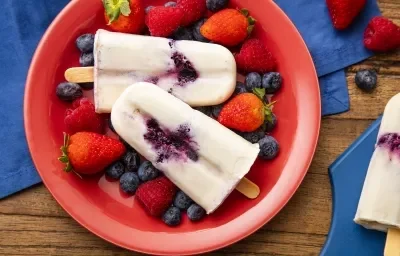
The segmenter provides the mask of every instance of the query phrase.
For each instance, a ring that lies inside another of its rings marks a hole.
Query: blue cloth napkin
[[[333,27],[331,19],[329,15],[325,0],[274,0],[289,17],[302,35],[312,55],[319,78],[322,101],[322,114],[325,115],[337,114],[349,110],[349,99],[347,85],[344,68],[370,57],[373,53],[365,49],[363,45],[363,34],[366,27],[372,17],[380,15],[380,11],[378,6],[376,0],[368,0],[366,5],[362,12],[351,26],[344,31],[338,31]]]
[[[0,199],[39,182],[40,178],[33,165],[27,145],[25,135],[23,123],[23,100],[26,77],[32,56],[36,48],[38,43],[48,26],[59,12],[70,0],[1,0],[2,8],[2,15],[0,15],[0,75],[1,79],[0,88],[0,107],[2,110],[0,116]]]

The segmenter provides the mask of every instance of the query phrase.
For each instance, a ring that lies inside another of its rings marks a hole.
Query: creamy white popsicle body
[[[259,144],[251,144],[213,119],[194,109],[182,101],[153,84],[142,82],[131,85],[125,90],[114,104],[111,114],[111,120],[115,130],[122,138],[159,169],[175,184],[198,204],[204,208],[208,214],[213,212],[235,188],[238,183],[249,171],[259,153]]]
[[[354,221],[366,228],[387,232],[388,228],[400,228],[400,93],[390,99],[385,108],[378,136],[375,150],[371,159],[358,207]]]
[[[122,92],[131,84],[144,81],[153,83],[192,106],[206,106],[219,104],[227,100],[233,93],[236,83],[236,64],[232,53],[224,47],[216,44],[187,41],[176,41],[164,38],[127,34],[106,31],[101,29],[96,32],[94,51],[95,60],[94,75],[94,93],[96,112],[101,113],[110,113],[114,103]]]

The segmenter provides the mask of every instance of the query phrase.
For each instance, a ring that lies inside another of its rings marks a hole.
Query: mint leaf
[[[131,13],[130,5],[128,0],[121,0],[120,9],[121,14],[125,16],[129,16]]]
[[[253,91],[254,94],[258,97],[264,102],[265,93],[265,89],[263,88],[254,88]]]

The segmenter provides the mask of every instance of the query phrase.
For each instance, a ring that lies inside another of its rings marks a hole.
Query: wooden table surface
[[[351,110],[343,114],[323,118],[319,142],[313,163],[302,185],[287,205],[273,220],[251,236],[231,246],[208,255],[318,255],[324,243],[329,229],[331,217],[331,190],[327,170],[330,163],[353,142],[382,111],[388,99],[400,91],[400,51],[389,55],[381,55],[373,57],[363,63],[348,68],[347,78],[351,102]],[[0,255],[66,255],[70,256],[109,255],[137,255],[106,242],[89,232],[78,224],[58,205],[43,185],[40,185],[0,201]],[[379,72],[379,84],[377,90],[371,94],[362,93],[354,84],[354,76],[356,71],[363,67],[376,68]],[[394,20],[400,26],[400,0],[380,0],[379,5],[384,15]]]

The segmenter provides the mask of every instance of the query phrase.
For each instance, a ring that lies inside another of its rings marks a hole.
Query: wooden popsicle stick
[[[92,67],[73,67],[75,68],[70,68],[65,71],[65,79],[69,82],[78,83],[93,82],[94,80],[93,71],[94,73],[94,68]],[[237,186],[236,189],[237,190],[245,196],[250,199],[254,199],[258,197],[260,190],[258,186],[257,185],[246,178],[243,178]]]
[[[75,68],[70,68],[66,70],[64,75],[66,80],[69,82],[76,83],[80,83],[93,82],[94,80],[94,67],[73,67]]]
[[[391,228],[388,231],[386,241],[384,252],[384,256],[400,256],[400,231],[399,229]]]

